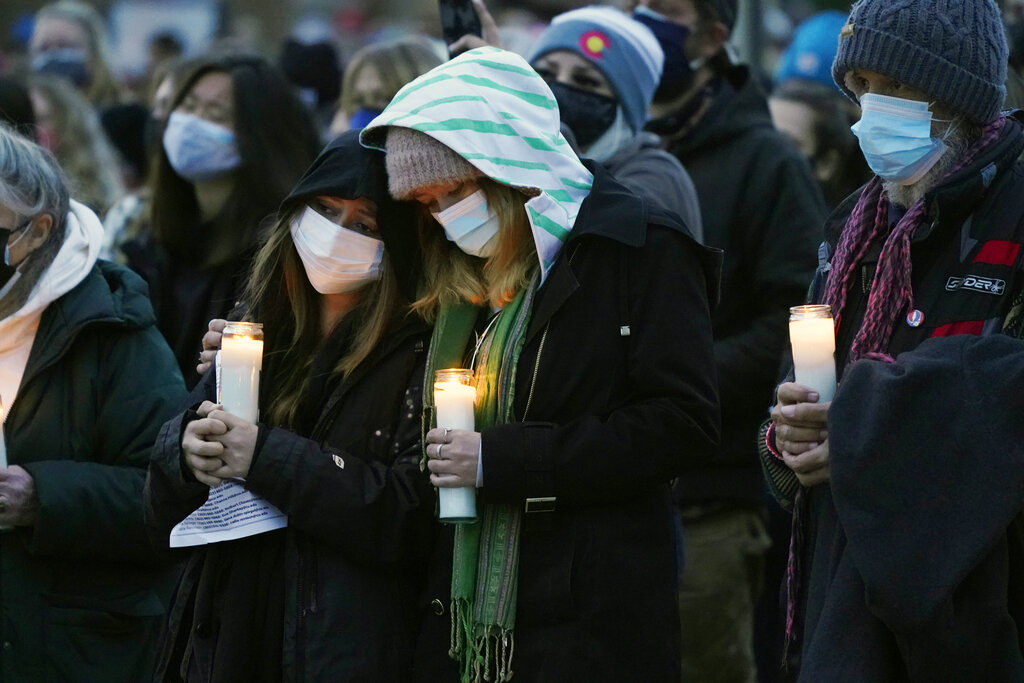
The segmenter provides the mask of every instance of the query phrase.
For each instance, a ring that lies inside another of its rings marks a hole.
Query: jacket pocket
[[[121,599],[114,605],[87,604],[85,600],[69,600],[67,596],[45,596],[47,603],[44,619],[44,655],[48,672],[47,681],[85,681],[124,682],[148,680],[152,677],[154,659],[163,620],[164,609],[156,595],[149,591]]]

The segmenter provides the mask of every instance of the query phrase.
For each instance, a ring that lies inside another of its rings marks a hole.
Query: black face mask
[[[549,81],[548,84],[558,104],[561,120],[572,132],[581,148],[586,149],[596,141],[615,121],[619,104],[618,99],[585,91],[559,82]]]
[[[7,250],[6,246],[11,235],[17,231],[4,228],[0,228],[0,244],[4,245],[2,258],[0,258],[0,290],[6,285],[16,272],[16,268],[7,264]]]
[[[657,101],[671,100],[687,90],[693,82],[695,74],[693,67],[685,54],[685,48],[691,33],[689,27],[667,20],[659,14],[641,6],[634,11],[633,19],[647,26],[654,34],[664,54],[662,75],[654,96]]]

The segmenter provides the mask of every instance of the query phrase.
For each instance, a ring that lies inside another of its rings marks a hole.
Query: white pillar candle
[[[475,427],[474,410],[476,390],[472,383],[472,371],[459,369],[437,370],[434,388],[434,399],[437,427],[442,428],[474,431]],[[439,519],[448,522],[467,522],[476,520],[475,495],[476,487],[439,488]]]
[[[807,305],[791,307],[789,327],[796,384],[801,384],[813,389],[819,393],[819,403],[833,400],[837,384],[834,354],[835,350],[835,337],[834,324],[829,305]]]
[[[262,337],[262,325],[258,323],[229,322],[225,328],[222,338],[219,359],[220,370],[218,392],[218,401],[226,411],[253,423],[258,422],[259,377],[261,369],[264,343]]]

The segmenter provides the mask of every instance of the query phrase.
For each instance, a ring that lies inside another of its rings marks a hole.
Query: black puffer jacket
[[[433,487],[418,465],[424,348],[430,332],[425,324],[411,319],[395,329],[358,369],[331,390],[309,436],[261,426],[257,449],[247,480],[247,487],[289,515],[287,530],[201,547],[192,556],[171,615],[170,636],[161,663],[160,680],[179,680],[175,668],[186,650],[185,666],[197,680],[408,681],[417,626],[415,606],[423,564],[435,536]],[[156,445],[146,491],[147,521],[156,540],[165,546],[170,528],[205,501],[208,489],[181,470],[180,441],[185,415],[164,424]],[[332,346],[333,338],[320,350],[330,358],[315,364],[329,368],[345,349]],[[193,394],[193,403],[213,396],[210,372]],[[238,605],[231,598],[242,595],[251,601],[259,590],[273,591],[261,605]],[[283,671],[262,670],[263,655],[270,651],[266,660],[283,667]],[[246,642],[254,633],[267,642]],[[245,623],[255,619],[277,623]]]
[[[172,354],[157,329],[143,282],[128,269],[100,260],[79,285],[49,305],[43,313],[19,390],[4,426],[9,463],[23,467],[33,476],[40,509],[36,524],[0,534],[0,681],[148,681],[176,572],[150,548],[143,523],[142,495],[149,450],[162,423],[172,414],[184,396],[184,387]]]

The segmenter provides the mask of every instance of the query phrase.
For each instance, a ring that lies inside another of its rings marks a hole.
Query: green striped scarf
[[[523,512],[518,505],[486,502],[478,499],[479,523],[456,525],[451,590],[452,600],[451,609],[452,629],[449,655],[461,663],[462,682],[480,683],[485,680],[510,681],[513,672],[511,667],[518,581],[519,537]],[[536,275],[530,285],[502,310],[480,342],[476,357],[476,398],[475,423],[477,431],[514,420],[515,375],[539,279]],[[465,348],[477,308],[464,305],[443,307],[434,331],[427,363],[428,380],[436,367],[451,367]],[[432,425],[432,392],[425,392],[424,403]]]

